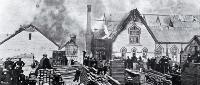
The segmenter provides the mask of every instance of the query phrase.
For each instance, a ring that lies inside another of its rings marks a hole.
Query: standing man
[[[137,57],[136,56],[132,56],[131,59],[132,62],[135,63],[137,62]]]
[[[108,70],[108,65],[109,67],[108,63],[109,64],[107,60],[104,64],[103,69],[104,76],[106,74]]]
[[[65,59],[65,65],[68,65],[68,60],[66,56],[64,57]]]
[[[83,60],[87,59],[86,58],[86,51],[82,51],[83,53]],[[84,66],[85,65],[85,61],[83,61]]]
[[[101,59],[100,62],[98,64],[98,69],[97,74],[100,75],[102,73],[103,69],[103,63]]]
[[[129,57],[128,55],[127,64],[128,69],[130,69],[132,64],[131,59]]]
[[[76,72],[75,77],[73,81],[75,82],[76,80],[78,83],[79,79],[81,72],[78,67],[76,70]]]
[[[71,63],[71,65],[74,65],[74,60],[72,58]]]
[[[43,58],[40,60],[40,64],[42,69],[47,69],[45,68],[50,69],[52,68],[49,60],[47,57],[47,54],[43,54]]]
[[[9,69],[11,69],[8,67],[12,67],[13,69],[14,62],[10,60],[12,59],[8,58],[7,58],[5,62],[2,64],[4,64],[4,68],[8,70]]]
[[[14,63],[16,64],[14,64],[18,70],[22,70],[22,68],[25,64],[21,59],[21,58],[18,59],[20,60]]]

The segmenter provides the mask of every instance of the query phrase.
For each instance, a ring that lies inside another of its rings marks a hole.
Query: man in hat
[[[76,74],[74,76],[74,81],[73,79],[74,83],[76,80],[78,83],[81,72],[78,67],[76,70]]]
[[[42,69],[47,69],[45,68],[50,69],[52,68],[49,60],[47,57],[47,54],[43,54],[43,57],[40,61],[40,65]]]
[[[4,63],[4,68],[8,70],[8,69],[12,69],[14,64],[13,60],[12,62],[11,59],[12,58],[7,58],[5,62]],[[9,68],[10,67],[12,68]]]
[[[14,63],[16,64],[14,64],[17,69],[22,70],[22,68],[25,64],[21,59],[21,58],[18,59],[20,60]]]

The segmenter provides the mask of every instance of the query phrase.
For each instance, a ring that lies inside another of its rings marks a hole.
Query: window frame
[[[142,54],[143,56],[147,56],[148,50],[148,48],[144,47],[142,50]]]
[[[127,49],[124,47],[123,47],[120,49],[121,53],[121,57],[125,57],[124,58],[126,57]],[[123,55],[125,56],[122,56]]]
[[[132,52],[132,56],[136,56],[137,50],[134,46],[132,49]],[[135,52],[135,55],[133,55],[134,54]]]
[[[179,50],[177,46],[175,45],[173,45],[170,49],[170,51],[172,55],[172,56],[176,56],[176,58]],[[175,53],[175,51],[176,51],[176,52]]]
[[[130,29],[128,30],[129,36],[129,44],[140,44],[140,40],[141,28],[135,25],[133,25],[127,29]]]
[[[158,56],[162,56],[163,52],[163,48],[164,49],[161,45],[158,45],[155,50],[155,55]],[[159,50],[160,53],[159,54],[157,53]]]

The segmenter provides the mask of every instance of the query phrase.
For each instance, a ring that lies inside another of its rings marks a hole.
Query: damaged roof
[[[143,23],[153,38],[155,42],[160,43],[182,43],[184,44],[189,42],[191,38],[195,35],[198,35],[200,32],[200,15],[165,15],[149,14],[145,14],[141,15],[137,9],[134,9],[130,11],[130,13],[126,16],[124,16],[118,24],[116,28],[115,26],[113,30],[111,33],[110,37],[114,39],[116,38],[118,34],[122,31],[130,20],[130,17],[137,17],[138,22],[139,22]]]
[[[152,31],[158,41],[159,42],[163,43],[166,42],[170,42],[185,43],[189,42],[189,41],[194,35],[198,35],[200,32],[200,23],[198,19],[200,19],[199,16],[195,15],[177,15],[143,15],[147,24]]]

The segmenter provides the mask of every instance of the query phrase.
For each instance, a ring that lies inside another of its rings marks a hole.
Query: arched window
[[[175,45],[173,45],[170,49],[171,55],[172,53],[172,58],[175,59],[173,58],[177,58],[178,51],[178,47]]]
[[[130,27],[129,28],[129,43],[132,44],[136,44],[140,43],[140,39],[141,29],[135,25],[134,25]]]
[[[132,47],[132,56],[135,57],[136,57],[137,48],[136,50],[135,46],[133,49]]]
[[[160,45],[159,44],[155,50],[155,55],[158,56],[162,56],[163,49],[164,48]]]
[[[123,59],[124,58],[126,57],[127,49],[124,47],[122,47],[120,51],[121,51],[121,55]]]
[[[142,49],[143,57],[146,58],[147,58],[148,49],[145,47]]]
[[[178,47],[175,45],[173,45],[170,49],[172,55],[176,55],[178,52]]]

